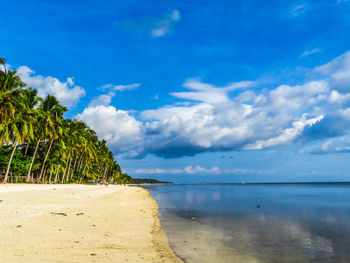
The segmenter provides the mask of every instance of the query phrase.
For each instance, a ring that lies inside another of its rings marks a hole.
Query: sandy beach
[[[0,262],[155,262],[182,262],[170,249],[167,238],[159,223],[158,214],[158,205],[146,190],[138,187],[118,186],[55,185],[9,185],[0,185]]]

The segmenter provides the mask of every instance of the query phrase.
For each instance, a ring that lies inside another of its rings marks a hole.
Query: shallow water
[[[177,255],[183,258],[185,262],[237,262],[242,263],[249,262],[283,263],[329,262],[346,263],[350,262],[350,184],[272,184],[250,185],[168,185],[146,186],[159,204],[162,224],[169,239],[169,243]]]

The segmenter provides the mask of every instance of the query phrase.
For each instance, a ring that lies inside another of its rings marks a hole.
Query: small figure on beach
[[[103,185],[108,186],[108,183],[106,179],[102,179],[104,180],[101,180],[100,184]]]

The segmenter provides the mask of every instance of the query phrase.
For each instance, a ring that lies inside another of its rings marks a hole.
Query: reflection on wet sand
[[[162,222],[174,251],[188,262],[237,262],[241,263],[260,262],[279,263],[284,262],[289,263],[293,262],[297,263],[308,262],[331,262],[334,258],[334,250],[332,244],[332,240],[312,232],[297,223],[289,221],[282,221],[281,219],[264,216],[256,216],[236,217],[227,215],[224,219],[220,217],[202,217],[199,215],[189,218],[170,213],[168,213],[162,216]]]
[[[251,263],[261,262],[254,257],[239,251],[234,247],[229,245],[232,241],[232,236],[217,228],[204,224],[198,222],[197,219],[186,219],[172,214],[168,214],[162,218],[162,224],[165,229],[169,239],[170,245],[178,256],[182,258],[186,262],[197,262],[210,263],[214,262],[221,263],[227,262],[240,263],[244,262]]]
[[[168,236],[170,244],[175,252],[187,262],[216,262],[251,263],[255,262],[274,263],[307,263],[311,262],[324,263],[328,262],[345,263],[350,262],[350,256],[348,249],[350,242],[350,213],[349,209],[350,187],[340,187],[334,188],[300,187],[296,186],[285,188],[276,186],[272,187],[261,187],[253,186],[244,188],[237,186],[228,187],[224,186],[190,186],[192,187],[165,188],[151,192],[160,205],[161,217],[162,224]]]

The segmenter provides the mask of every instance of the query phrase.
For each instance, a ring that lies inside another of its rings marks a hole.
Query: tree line
[[[100,140],[94,131],[83,122],[75,119],[66,119],[62,116],[68,109],[60,104],[54,96],[48,94],[44,99],[38,96],[37,90],[30,88],[26,88],[26,84],[22,81],[16,71],[7,68],[5,59],[0,56],[0,178],[4,183],[11,182],[62,183],[79,183],[103,180],[120,184],[133,183],[133,179],[122,171],[119,165],[114,159],[114,155],[108,148],[105,140]]]

